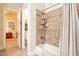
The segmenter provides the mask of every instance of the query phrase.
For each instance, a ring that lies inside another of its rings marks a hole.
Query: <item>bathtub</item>
[[[58,56],[59,54],[59,48],[58,48],[46,43],[47,44],[42,44],[36,47],[35,48],[32,52],[31,55],[34,56]]]

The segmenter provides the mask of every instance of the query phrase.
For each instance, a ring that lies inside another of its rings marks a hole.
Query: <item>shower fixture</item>
[[[41,24],[40,23],[41,31],[41,44],[45,44],[46,42],[46,33],[48,25],[47,20],[45,17],[45,13],[42,13]]]
[[[41,19],[41,28],[47,28],[47,21],[45,17],[45,15],[44,13]]]
[[[48,26],[48,21],[47,23],[46,15],[45,11],[55,6],[61,4],[59,3],[56,4],[51,6],[47,8],[46,7],[43,11],[42,9],[41,14],[42,14],[41,17],[42,15],[40,27],[41,29],[41,44],[45,44],[46,42],[46,34]]]

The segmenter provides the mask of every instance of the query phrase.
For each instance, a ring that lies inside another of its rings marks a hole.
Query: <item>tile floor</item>
[[[26,56],[27,54],[27,50],[25,49],[20,49],[17,47],[11,47],[13,48],[8,48],[2,51],[0,51],[0,56]]]

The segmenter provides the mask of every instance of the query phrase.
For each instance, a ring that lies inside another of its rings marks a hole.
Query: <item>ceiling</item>
[[[21,8],[24,7],[25,7],[25,4],[27,7],[27,4],[21,3],[5,3],[1,4],[0,2],[0,6],[4,6],[8,8],[13,9],[17,11]]]

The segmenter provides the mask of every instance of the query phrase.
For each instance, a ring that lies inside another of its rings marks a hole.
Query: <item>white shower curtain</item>
[[[76,28],[77,24],[76,26],[76,20],[78,20],[77,10],[76,5],[77,4],[72,3],[70,4],[64,4],[64,13],[63,26],[63,32],[61,44],[61,55],[66,56],[71,55],[69,56],[74,56],[78,53],[76,53],[77,49],[76,50],[77,46],[76,48],[77,43],[76,45],[77,41],[77,37],[76,33],[77,35],[76,31],[77,29]]]
[[[69,4],[64,4],[63,9],[64,9],[63,14],[63,30],[62,34],[61,43],[60,47],[61,47],[60,51],[60,55],[63,56],[67,56],[69,51],[69,47],[68,49],[69,45],[68,43],[69,41]]]
[[[77,13],[77,9],[76,4],[70,4],[70,36],[69,40],[70,38],[69,46],[70,44],[69,50],[69,54],[70,56],[74,56],[78,53],[76,53],[77,49],[76,50],[77,46],[76,48],[77,42],[77,37],[76,33],[77,35],[76,30],[77,29],[76,26],[77,26],[76,23],[77,25],[76,20],[78,19],[77,15],[78,17]]]

